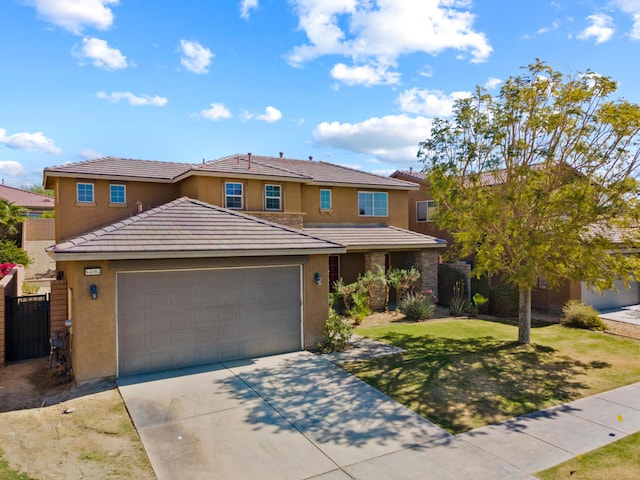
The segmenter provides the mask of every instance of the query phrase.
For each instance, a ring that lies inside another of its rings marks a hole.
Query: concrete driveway
[[[306,479],[337,480],[355,478],[410,478],[485,478],[517,479],[530,477],[465,442],[456,441],[450,434],[349,374],[323,357],[304,352],[126,378],[118,382],[121,393],[159,479]],[[444,460],[437,446],[448,443],[449,460]],[[396,473],[376,475],[377,465],[382,465]],[[473,459],[468,465],[464,459]]]

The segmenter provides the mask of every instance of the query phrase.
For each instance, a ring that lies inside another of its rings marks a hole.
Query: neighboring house
[[[48,256],[44,249],[54,243],[54,218],[41,218],[46,214],[53,214],[55,207],[54,198],[49,196],[7,186],[3,184],[0,187],[0,198],[20,207],[24,220],[20,227],[20,233],[15,237],[21,246],[27,252],[32,262],[25,269],[25,279],[46,279],[55,273],[55,261]],[[46,284],[41,285],[46,289]]]
[[[350,283],[367,270],[416,267],[422,272],[421,288],[437,291],[438,252],[446,245],[442,240],[408,231],[407,194],[417,188],[416,184],[317,161],[246,155],[230,156],[200,164],[190,164],[135,160],[110,157],[44,169],[44,185],[56,194],[56,244],[48,250],[57,263],[58,277],[67,281],[69,314],[72,325],[73,369],[78,380],[133,374],[311,348],[321,339],[328,309],[328,294],[331,283],[339,278]]]
[[[541,310],[552,312],[560,312],[564,304],[571,299],[581,300],[585,304],[602,311],[640,303],[640,289],[639,282],[635,281],[625,288],[622,281],[615,281],[616,289],[608,290],[602,293],[589,289],[584,282],[567,282],[558,288],[548,288],[545,280],[540,277],[537,287],[532,290],[532,307]],[[419,233],[445,239],[449,247],[453,242],[451,234],[438,228],[433,221],[432,212],[437,211],[438,205],[431,199],[428,187],[424,182],[425,172],[411,170],[405,171],[396,171],[389,177],[414,183],[419,186],[418,190],[410,191],[408,197],[409,229]],[[610,233],[613,244],[622,244],[621,232],[615,231]],[[487,175],[487,183],[500,181],[500,175]],[[630,255],[638,252],[629,252]]]

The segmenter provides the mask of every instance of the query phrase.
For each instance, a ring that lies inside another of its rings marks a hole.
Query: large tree
[[[539,60],[524,69],[521,75],[509,78],[494,97],[479,86],[470,98],[458,100],[451,120],[435,119],[429,139],[420,144],[418,156],[425,163],[426,181],[434,198],[440,206],[437,222],[454,236],[451,258],[464,258],[474,254],[474,274],[500,274],[519,291],[519,343],[530,343],[531,311],[531,292],[540,277],[552,288],[568,280],[579,280],[599,289],[612,288],[617,277],[629,282],[639,270],[638,257],[626,255],[620,244],[635,244],[640,187],[636,177],[640,156],[640,106],[621,99],[612,99],[618,85],[611,78],[589,71],[571,75],[561,74]]]

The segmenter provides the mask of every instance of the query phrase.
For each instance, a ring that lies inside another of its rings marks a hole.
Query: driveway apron
[[[458,440],[445,431],[346,372],[323,357],[304,352],[296,353],[125,378],[118,381],[120,391],[159,479],[315,479],[326,480],[392,478],[423,479],[428,478],[521,479],[534,478],[469,443]]]

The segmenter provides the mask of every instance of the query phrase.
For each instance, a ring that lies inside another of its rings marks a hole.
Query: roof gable
[[[211,257],[271,255],[296,255],[314,253],[343,253],[342,245],[303,232],[186,197],[176,200],[116,223],[58,244],[47,249],[57,260],[83,258],[89,259]]]

